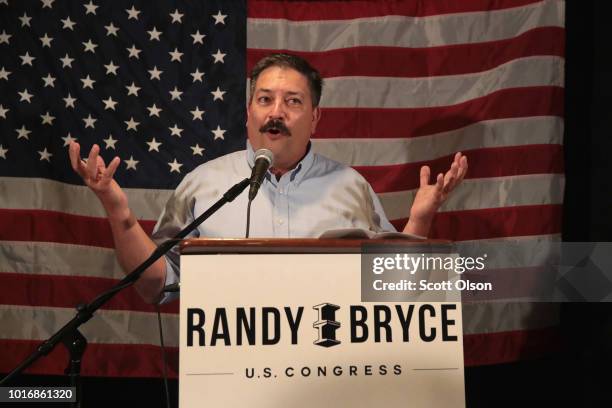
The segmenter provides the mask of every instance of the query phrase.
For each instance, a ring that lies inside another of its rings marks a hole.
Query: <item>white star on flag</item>
[[[31,98],[35,95],[29,93],[27,89],[23,89],[25,90],[17,93],[20,95],[20,102],[25,101],[26,101],[29,103],[31,102]]]
[[[154,104],[150,107],[147,107],[147,110],[149,110],[149,115],[150,117],[153,116],[159,117],[159,113],[163,110],[161,109],[156,107],[156,104]]]
[[[44,87],[54,87],[54,82],[56,79],[49,74],[47,76],[42,78],[44,82]]]
[[[131,169],[136,170],[138,169],[136,167],[139,162],[140,161],[134,160],[133,156],[129,156],[131,157],[127,160],[124,160],[127,166],[126,168],[127,170]]]
[[[176,158],[172,161],[174,162],[169,162],[168,164],[170,167],[170,171],[171,173],[174,172],[180,173],[180,168],[183,164],[177,162]]]
[[[226,55],[225,53],[221,53],[220,49],[218,49],[216,54],[210,54],[212,55],[214,59],[214,63],[216,64],[217,62],[224,63],[224,58]]]
[[[183,55],[183,53],[178,51],[179,50],[175,47],[174,51],[170,52],[169,53],[171,57],[171,62],[174,61],[181,62],[181,59]]]
[[[26,54],[19,56],[22,61],[21,65],[27,65],[32,66],[32,63],[36,58],[29,55],[29,52],[26,52]]]
[[[45,161],[50,162],[50,159],[53,154],[48,152],[46,147],[43,151],[38,151],[39,156],[40,154],[40,159],[38,160],[42,161],[45,160]]]
[[[219,124],[215,130],[211,130],[214,135],[214,140],[215,140],[219,139],[224,140],[224,133],[227,131],[222,129],[221,130]]]
[[[19,19],[21,22],[21,27],[22,27],[26,26],[31,27],[30,23],[31,17],[27,16],[27,15],[25,12],[24,14],[21,18],[20,16]]]
[[[128,9],[124,10],[128,13],[128,20],[131,19],[138,20],[138,16],[140,13],[140,11],[134,8],[136,7],[132,6],[131,9],[127,10]]]
[[[212,18],[215,20],[214,25],[221,24],[225,25],[225,18],[228,16],[221,13],[221,10],[219,10],[217,14],[218,15],[212,15]]]
[[[172,18],[172,23],[182,23],[181,19],[182,21],[183,14],[179,13],[178,9],[175,9],[174,13],[169,14]]]
[[[32,132],[25,128],[25,125],[21,125],[23,126],[19,129],[15,129],[18,134],[17,138],[19,139],[24,138],[27,140],[29,140],[29,134]]]
[[[138,91],[142,88],[135,86],[135,82],[131,82],[133,83],[129,86],[125,86],[128,90],[128,96],[131,95],[138,96]]]
[[[119,28],[114,26],[113,22],[112,22],[108,25],[103,27],[107,30],[107,36],[112,36],[110,35],[117,37],[117,33],[119,29]]]
[[[155,138],[152,138],[151,141],[145,143],[147,143],[149,147],[149,148],[148,152],[153,151],[159,152],[159,147],[163,143],[157,142]]]
[[[207,36],[203,34],[200,34],[199,30],[197,30],[196,33],[190,35],[193,39],[193,44],[200,43],[198,44],[203,44],[203,39]]]
[[[160,70],[159,71],[155,65],[153,69],[148,71],[150,75],[150,80],[157,79],[157,80],[161,80],[160,75],[164,72]]]
[[[84,42],[82,43],[85,48],[84,47],[84,52],[90,52],[95,53],[95,49],[98,45],[92,42],[90,38],[87,42]]]
[[[92,14],[96,15],[96,10],[99,6],[96,5],[91,1],[87,4],[83,6],[86,8],[86,15],[88,14]]]
[[[203,156],[202,152],[205,150],[204,148],[199,146],[199,144],[197,144],[194,146],[189,147],[192,149],[194,157],[196,155]]]
[[[86,76],[88,77],[80,79],[83,84],[83,89],[84,89],[88,88],[93,89],[93,85],[96,81],[91,79],[89,75]]]
[[[206,111],[201,111],[197,105],[196,108],[197,109],[190,111],[193,116],[193,119],[191,120],[202,120],[202,116],[205,112]]]
[[[70,93],[69,93],[67,97],[62,99],[65,101],[65,106],[66,108],[70,107],[75,108],[74,103],[76,100],[76,98],[73,98]]]
[[[124,122],[127,126],[127,127],[126,131],[132,130],[137,131],[137,126],[141,123],[139,122],[134,121],[133,116],[132,118],[131,116],[129,121],[124,121]]]
[[[179,129],[176,123],[173,127],[169,128],[169,129],[171,132],[171,136],[176,136],[180,138],[181,136],[181,132],[184,130],[180,128]]]
[[[53,125],[53,121],[55,118],[53,115],[52,117],[48,111],[43,115],[41,115],[42,123],[43,125],[47,124],[49,125]]]
[[[105,105],[104,109],[107,110],[115,110],[115,104],[116,106],[118,102],[114,101],[110,95],[106,100],[102,100]]]
[[[48,36],[46,32],[43,37],[40,37],[40,41],[42,42],[42,46],[43,48],[46,47],[50,48],[51,46],[51,41],[53,41],[53,38]]]
[[[72,31],[76,23],[71,20],[69,16],[65,19],[60,20],[63,24],[62,28],[64,29],[68,29]]]
[[[139,54],[141,51],[141,50],[136,48],[133,44],[131,48],[127,48],[127,50],[129,53],[128,59],[129,58],[134,58],[139,59]]]
[[[62,138],[64,141],[64,147],[69,146],[71,142],[75,141],[76,143],[77,139],[71,136],[71,133],[68,133],[66,137],[62,137]]]
[[[219,87],[217,87],[216,90],[211,92],[211,93],[213,96],[213,101],[219,100],[223,100],[223,95],[227,92],[225,91],[221,91]]]
[[[148,33],[150,37],[149,40],[151,41],[155,40],[160,41],[160,40],[159,36],[163,33],[159,31],[157,31],[156,27],[153,27],[153,30],[146,32]]]
[[[112,75],[117,75],[117,69],[120,67],[114,64],[112,60],[111,60],[109,64],[103,66],[105,67],[107,71],[106,72],[107,75],[114,74]]]
[[[107,149],[115,149],[115,145],[117,142],[117,140],[112,137],[112,134],[109,134],[108,138],[102,140],[104,141],[106,146],[104,147]]]
[[[62,61],[62,68],[68,67],[71,68],[73,67],[71,65],[74,60],[72,57],[71,59],[67,53],[66,53],[65,57],[59,59]]]
[[[3,66],[0,70],[0,79],[3,79],[8,81],[8,77],[11,73],[10,71],[6,71],[4,67]]]
[[[193,78],[193,82],[195,83],[197,81],[202,82],[202,76],[206,73],[202,72],[198,72],[200,71],[196,68],[196,71],[190,74]]]
[[[83,120],[85,123],[85,128],[90,128],[90,127],[95,129],[95,123],[97,120],[97,119],[92,117],[89,113],[87,118],[83,118]]]

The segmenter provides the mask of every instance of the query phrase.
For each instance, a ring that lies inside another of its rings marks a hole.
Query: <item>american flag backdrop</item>
[[[470,168],[467,178],[437,215],[431,237],[468,242],[511,242],[530,263],[538,249],[560,238],[563,177],[564,2],[556,0],[364,1],[123,1],[0,0],[0,372],[8,371],[73,315],[72,307],[111,286],[123,274],[114,258],[111,234],[100,205],[70,168],[66,143],[75,138],[86,152],[97,142],[106,161],[118,154],[122,162],[116,176],[144,228],[150,232],[172,188],[195,166],[223,154],[244,148],[246,71],[262,56],[278,49],[302,55],[321,71],[325,79],[321,120],[312,144],[318,152],[354,167],[364,175],[380,197],[389,219],[400,229],[405,222],[418,181],[419,166],[429,164],[434,172],[445,171],[457,150],[469,155]],[[84,375],[158,376],[161,372],[155,312],[131,289],[115,298],[82,328],[90,343],[84,362]],[[556,308],[546,305],[493,303],[464,305],[465,361],[470,365],[506,362],[543,352],[555,345]],[[167,343],[175,349],[178,344],[177,303],[162,307]],[[62,373],[67,353],[59,349],[30,369],[30,373]]]

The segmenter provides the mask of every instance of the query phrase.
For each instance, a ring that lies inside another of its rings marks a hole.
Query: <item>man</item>
[[[266,147],[274,153],[274,167],[270,169],[257,197],[253,202],[251,236],[270,237],[316,237],[328,229],[352,227],[379,231],[393,229],[369,184],[353,169],[312,153],[309,137],[314,134],[321,115],[319,104],[322,88],[322,81],[319,73],[301,58],[286,54],[274,54],[261,59],[252,70],[247,123],[247,150],[233,153],[203,164],[187,175],[170,198],[154,232],[154,239],[161,240],[170,238],[221,196],[233,184],[250,175],[253,164],[253,151]],[[80,146],[72,141],[69,151],[72,167],[99,198],[108,216],[120,265],[127,271],[133,270],[154,251],[156,244],[142,229],[129,208],[126,196],[113,177],[121,159],[115,157],[107,166],[99,155],[99,146],[93,145],[86,163],[80,159]],[[457,152],[449,171],[438,175],[434,184],[429,184],[430,170],[426,165],[420,169],[420,184],[404,232],[427,237],[435,213],[451,192],[462,180],[468,168],[466,157]],[[223,208],[200,227],[192,236],[225,237],[243,237],[246,226],[246,193]],[[178,254],[176,250],[150,266],[135,285],[145,301],[155,302],[164,285],[178,281]]]

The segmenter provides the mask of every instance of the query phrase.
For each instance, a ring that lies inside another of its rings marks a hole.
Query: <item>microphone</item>
[[[179,292],[180,290],[180,282],[179,282],[165,286],[162,290],[162,293],[166,293]]]
[[[273,154],[270,150],[266,149],[258,149],[255,154],[255,162],[250,180],[250,187],[248,197],[250,202],[254,199],[260,187],[266,172],[273,164]]]

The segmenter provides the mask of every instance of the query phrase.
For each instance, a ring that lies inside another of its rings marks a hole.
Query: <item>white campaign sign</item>
[[[360,298],[360,254],[242,254],[198,255],[184,254],[181,259],[180,338],[180,407],[189,407],[461,407],[465,407],[461,307],[460,303],[361,303]]]

